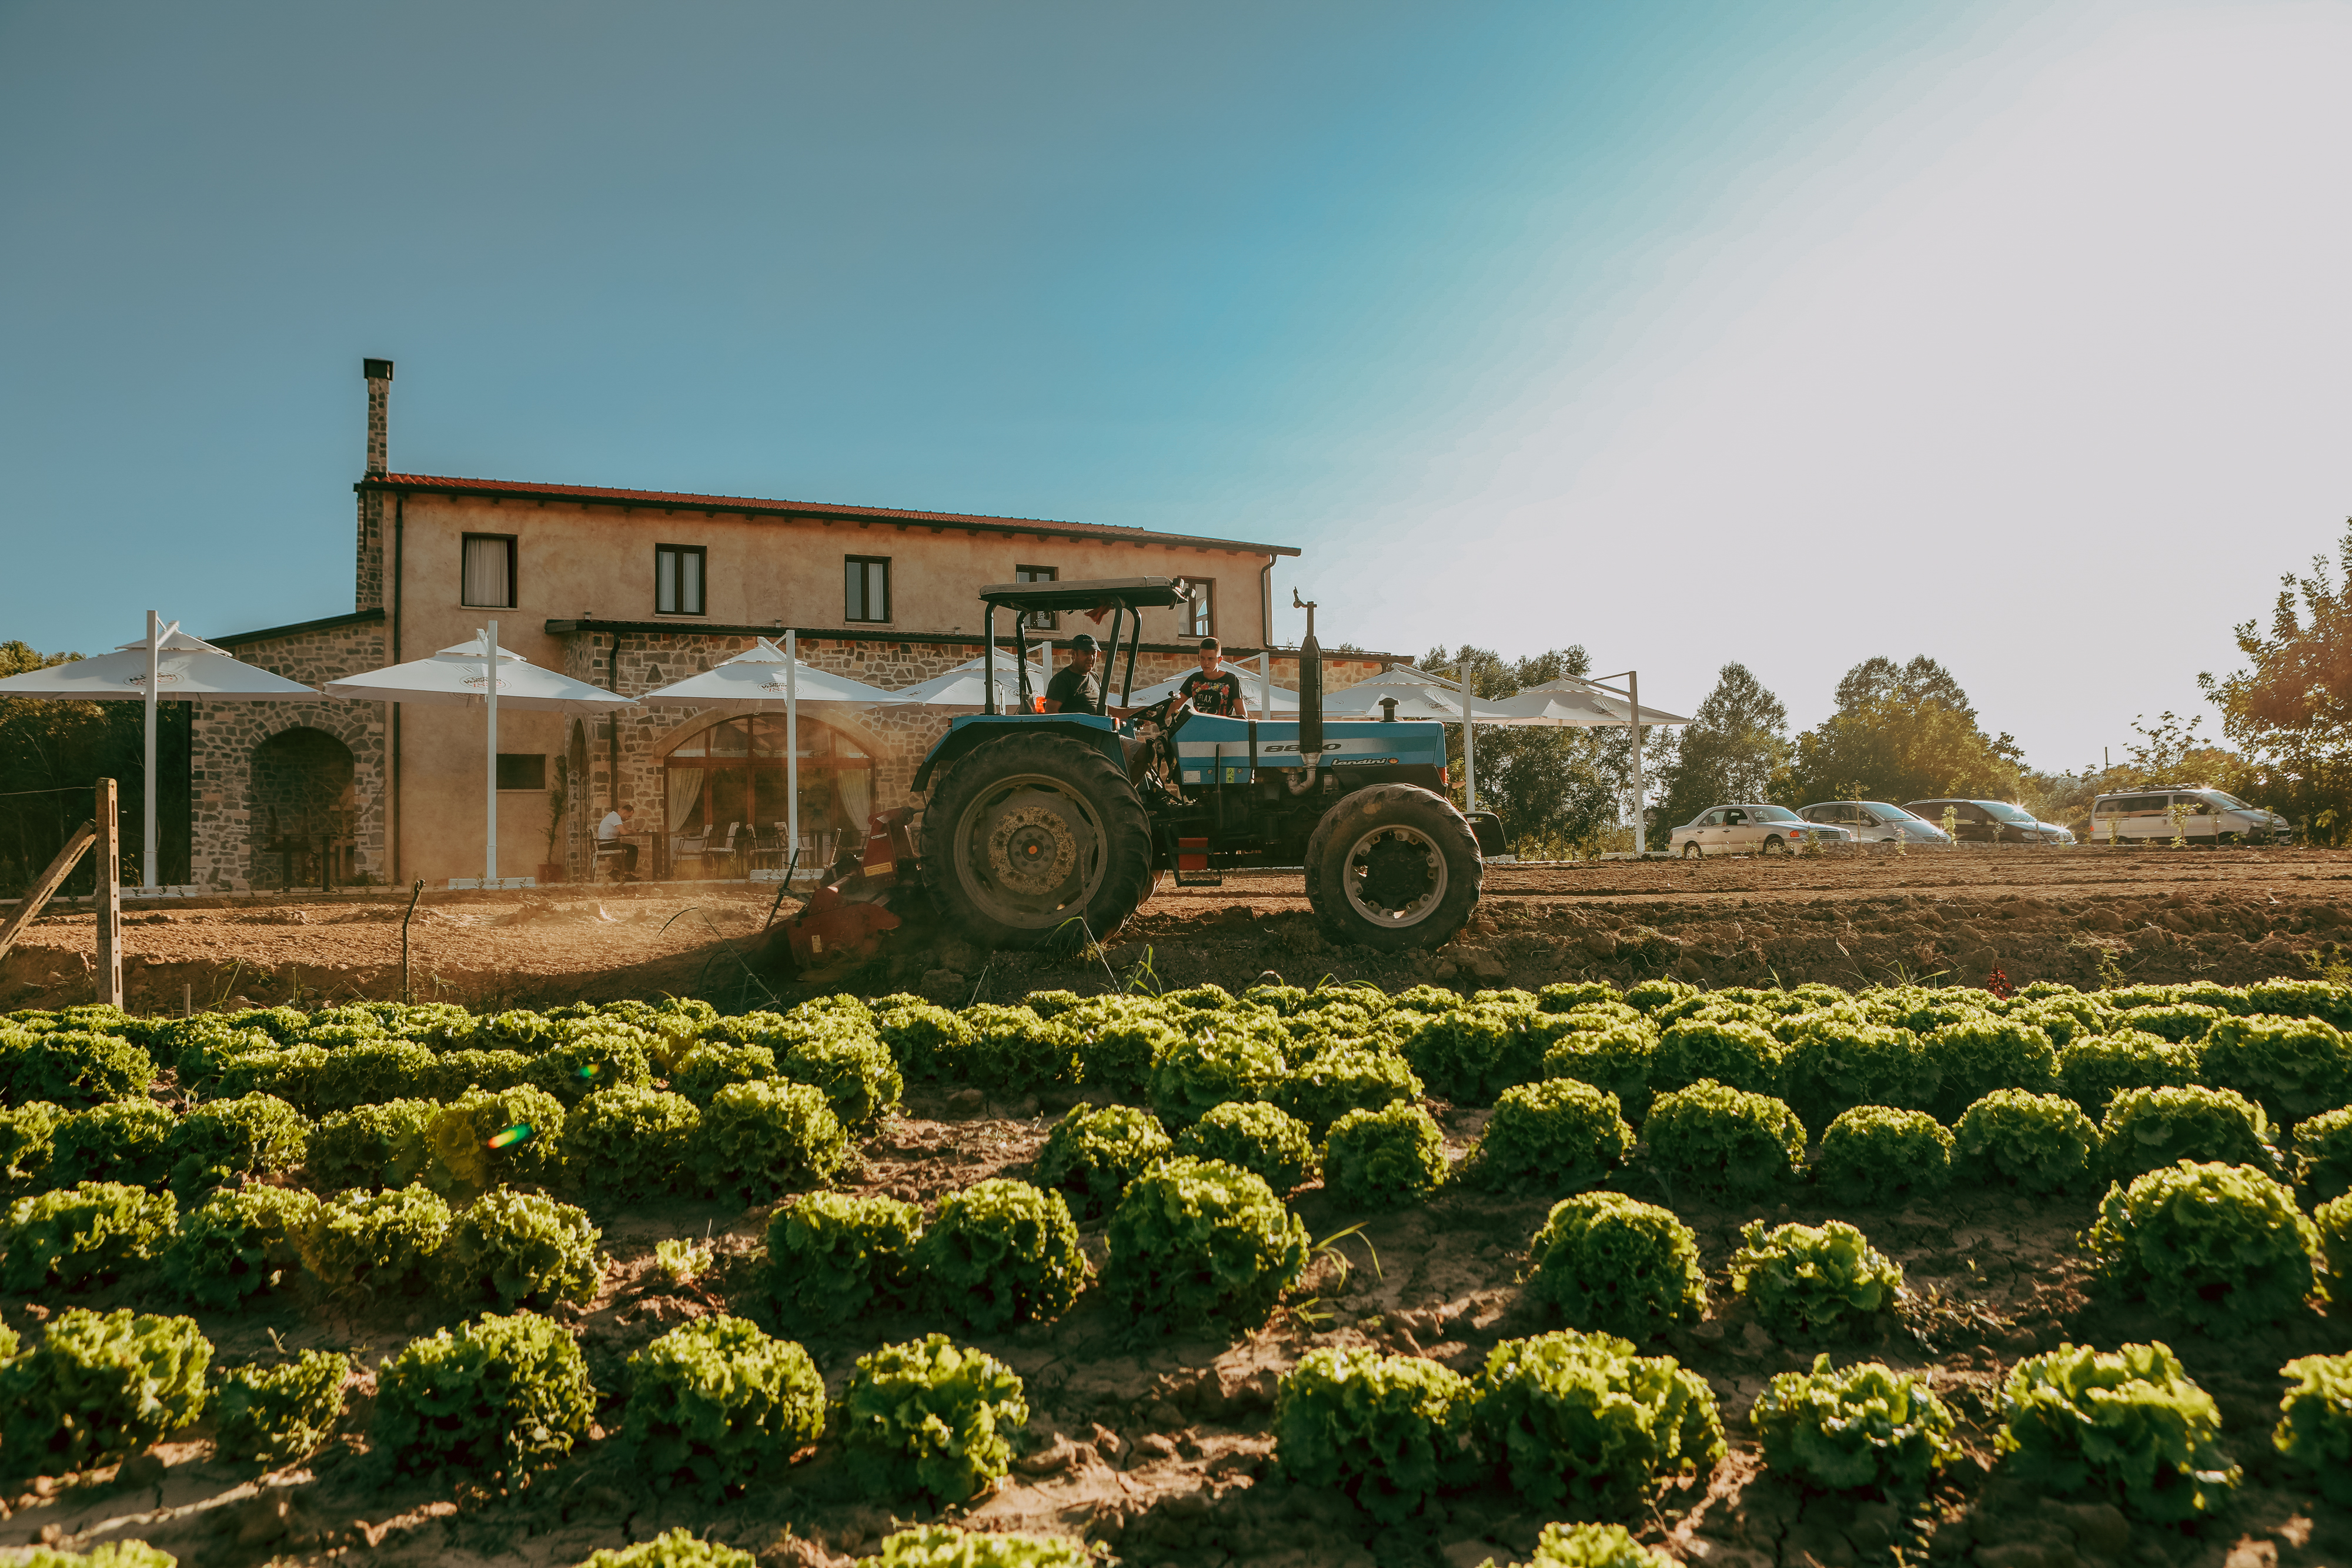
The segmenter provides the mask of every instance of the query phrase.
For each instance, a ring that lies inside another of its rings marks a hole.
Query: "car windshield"
[[[1998,802],[1981,802],[1985,810],[1999,821],[2014,823],[2032,823],[2036,819],[2016,807]]]
[[[1772,822],[1797,822],[1802,820],[1788,809],[1769,805],[1747,808],[1751,821]]]
[[[2226,809],[2245,810],[2255,809],[2227,792],[2208,789],[2195,792],[2195,797],[2210,804],[2218,805]]]

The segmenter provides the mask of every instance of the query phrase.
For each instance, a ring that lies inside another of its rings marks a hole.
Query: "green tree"
[[[1885,656],[1868,658],[1845,674],[1836,691],[1837,711],[1797,740],[1791,794],[1802,801],[1864,798],[1892,802],[1948,795],[2011,800],[2022,790],[2021,749],[2010,735],[1986,736],[1965,693],[1948,669],[1922,654],[1901,666]]]
[[[2221,713],[2224,734],[2239,749],[2242,763],[2233,782],[2221,786],[2300,821],[2314,841],[2339,844],[2352,834],[2352,519],[2336,552],[2345,581],[2338,583],[2325,557],[2314,557],[2310,576],[2284,575],[2266,635],[2253,620],[2237,625],[2234,639],[2250,664],[2219,680],[2209,673],[2199,675],[2200,689]]]
[[[1717,683],[1671,747],[1660,747],[1656,765],[1661,798],[1654,831],[1661,834],[1714,805],[1730,801],[1765,801],[1785,789],[1790,749],[1785,706],[1742,664],[1736,662],[1722,665]]]
[[[1623,764],[1594,731],[1572,728],[1480,727],[1476,742],[1478,804],[1501,817],[1507,840],[1517,853],[1532,856],[1588,849],[1616,824]],[[1580,644],[1508,662],[1493,651],[1465,644],[1450,655],[1444,648],[1433,648],[1421,666],[1432,674],[1450,674],[1467,660],[1474,696],[1492,701],[1552,679],[1589,674],[1591,657]],[[1462,777],[1460,727],[1448,725],[1449,766],[1457,780]],[[1462,801],[1458,781],[1454,797]]]
[[[140,704],[125,702],[55,702],[0,697],[0,891],[18,892],[42,870],[76,828],[89,818],[96,779],[110,776],[118,780],[119,822],[124,831],[122,872],[126,881],[139,881],[138,857],[142,845],[143,713]],[[184,878],[188,850],[184,826],[189,703],[167,703],[159,715],[159,771],[164,779],[159,826],[163,829],[165,880]],[[21,641],[0,642],[0,678],[69,662],[80,654],[42,654]],[[66,885],[68,893],[88,892],[92,884],[91,862],[87,857]]]

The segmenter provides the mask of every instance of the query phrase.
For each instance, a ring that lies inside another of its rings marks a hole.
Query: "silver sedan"
[[[1786,808],[1769,804],[1747,803],[1711,808],[1687,824],[1672,829],[1669,847],[1685,858],[1743,853],[1779,855],[1813,844],[1852,841],[1853,835],[1843,828],[1809,822]]]

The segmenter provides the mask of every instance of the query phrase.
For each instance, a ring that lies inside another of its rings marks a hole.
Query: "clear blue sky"
[[[1696,704],[1724,660],[1747,661],[1805,725],[1861,657],[1935,655],[2043,768],[2095,762],[2141,712],[2195,706],[2194,674],[2229,663],[2231,622],[2265,613],[2278,574],[2332,547],[2352,502],[2346,148],[2352,145],[2352,9],[2342,5],[0,5],[0,635],[87,652],[131,637],[146,607],[223,632],[348,609],[354,479],[362,461],[362,354],[394,358],[394,465],[406,470],[1074,518],[1286,541],[1307,551],[1277,579],[1322,601],[1325,636],[1405,652],[1468,639],[1516,654],[1577,641],[1668,705]]]

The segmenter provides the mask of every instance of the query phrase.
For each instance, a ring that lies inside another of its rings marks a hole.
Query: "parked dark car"
[[[1961,842],[1998,844],[2074,844],[2075,836],[2063,826],[2040,821],[2015,805],[1995,800],[1955,799],[1935,799],[1906,802],[1905,809],[1941,827],[1948,807],[1954,812],[1954,837]]]

